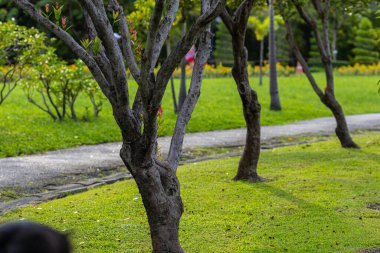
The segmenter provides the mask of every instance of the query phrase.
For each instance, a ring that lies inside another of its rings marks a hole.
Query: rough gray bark
[[[226,9],[224,11],[221,16],[223,21],[230,32],[232,36],[233,51],[234,57],[234,65],[232,70],[232,74],[236,83],[241,100],[247,129],[246,142],[243,154],[240,160],[238,170],[234,180],[247,180],[253,182],[263,181],[263,179],[257,175],[257,166],[260,154],[260,117],[261,107],[256,93],[250,86],[247,68],[248,52],[244,45],[246,31],[248,19],[254,0],[245,0],[238,8],[233,15],[230,15]]]
[[[285,20],[285,24],[287,31],[287,39],[297,59],[303,67],[303,70],[309,81],[313,89],[320,99],[323,104],[331,110],[336,120],[337,126],[335,130],[337,136],[343,148],[360,148],[351,138],[343,110],[341,106],[335,97],[334,90],[334,79],[331,53],[328,32],[328,16],[330,9],[330,1],[326,0],[323,5],[320,0],[312,0],[312,3],[318,16],[322,22],[322,35],[318,27],[316,19],[309,15],[300,3],[296,0],[291,1],[296,8],[299,14],[312,31],[316,39],[321,58],[325,72],[326,80],[326,86],[324,92],[319,88],[314,77],[310,71],[309,67],[302,54],[295,40],[289,18],[285,12],[284,1],[278,0],[282,16]]]
[[[162,101],[169,79],[181,60],[200,37],[204,38],[210,36],[206,30],[210,22],[217,17],[224,8],[225,0],[212,1],[208,0],[203,0],[202,13],[163,63],[156,76],[154,69],[158,56],[167,37],[178,9],[179,0],[157,0],[155,7],[151,15],[145,50],[142,56],[140,69],[137,65],[131,47],[128,28],[123,11],[117,0],[109,0],[108,10],[119,12],[119,26],[123,41],[121,49],[113,34],[113,30],[108,19],[102,0],[78,0],[82,7],[88,15],[86,22],[91,31],[99,37],[102,43],[101,52],[96,56],[86,52],[69,34],[47,19],[30,3],[26,0],[11,0],[18,6],[26,12],[35,20],[64,42],[89,68],[104,93],[111,103],[114,117],[122,133],[123,143],[120,155],[128,169],[133,176],[140,191],[150,226],[153,252],[183,252],[178,240],[178,227],[183,208],[176,171],[177,167],[176,159],[169,159],[165,161],[159,161],[156,153],[157,137],[157,113]],[[188,95],[183,108],[178,117],[176,129],[185,129],[197,100]],[[130,107],[128,83],[125,72],[124,57],[126,63],[138,85],[134,105]],[[174,157],[178,157],[181,152],[181,141],[185,131],[176,131],[173,137],[171,151]],[[193,78],[200,87],[202,78],[202,71],[195,71]],[[202,57],[197,57],[196,62],[199,69],[203,69]]]
[[[269,55],[270,77],[270,109],[272,110],[279,111],[281,110],[281,106],[278,88],[277,71],[277,65],[276,67],[277,62],[276,45],[275,39],[274,18],[274,9],[273,0],[269,0],[269,15],[270,19],[269,36]]]

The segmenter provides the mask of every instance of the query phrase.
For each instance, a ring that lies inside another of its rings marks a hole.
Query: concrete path
[[[116,168],[123,165],[119,155],[121,143],[106,143],[108,144],[92,145],[49,152],[42,154],[0,159],[0,189],[11,187],[15,187],[19,189],[45,187],[50,185],[54,185],[57,181],[66,179],[68,182],[81,174],[89,174],[96,173],[103,169]],[[320,118],[317,119],[295,122],[296,123],[277,126],[267,126],[262,128],[262,138],[264,141],[277,137],[313,134],[317,135],[334,134],[335,122],[333,118]],[[187,134],[184,141],[184,148],[189,149],[197,147],[208,147],[241,146],[245,144],[245,129],[235,129],[233,130],[217,131],[201,133]],[[346,117],[351,131],[362,129],[375,130],[380,130],[380,114],[357,115]],[[169,148],[170,142],[169,137],[159,138],[159,146],[164,156]]]

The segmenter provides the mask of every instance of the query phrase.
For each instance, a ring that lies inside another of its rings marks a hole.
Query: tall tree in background
[[[330,0],[320,1],[322,0],[310,0],[317,16],[315,17],[309,14],[306,9],[304,4],[297,0],[278,0],[279,8],[284,19],[288,34],[287,37],[289,43],[297,59],[300,63],[313,89],[320,99],[323,104],[331,110],[336,120],[337,126],[335,130],[342,146],[346,148],[360,148],[351,138],[343,110],[341,106],[335,97],[334,80],[332,61],[329,36],[329,24]],[[298,46],[295,40],[290,20],[292,6],[294,6],[301,17],[312,31],[317,43],[326,78],[326,87],[324,91],[320,89],[314,77],[310,71],[309,67]],[[321,19],[322,28],[319,29],[317,20]]]
[[[353,49],[354,57],[354,62],[357,63],[368,64],[372,64],[378,62],[379,58],[379,54],[376,50],[376,41],[377,37],[374,28],[373,30],[372,22],[367,18],[362,18],[356,31],[356,35],[354,44],[355,48]]]
[[[178,232],[180,218],[183,212],[183,206],[180,194],[179,183],[176,173],[186,128],[199,96],[204,64],[209,56],[211,36],[208,30],[210,22],[216,18],[224,8],[225,0],[216,1],[202,0],[202,13],[168,57],[164,60],[157,74],[154,71],[159,55],[171,28],[179,6],[179,0],[157,0],[150,18],[145,47],[141,56],[141,63],[138,67],[131,45],[129,30],[122,6],[115,0],[108,0],[108,13],[102,0],[78,0],[82,7],[89,31],[88,38],[95,43],[91,46],[83,47],[68,33],[63,28],[63,19],[59,18],[52,22],[27,0],[12,0],[15,4],[66,44],[86,64],[109,101],[112,107],[114,117],[121,131],[123,140],[120,156],[136,182],[147,214],[152,242],[153,252],[183,252],[179,243]],[[167,160],[163,161],[159,160],[156,152],[157,144],[157,117],[168,82],[173,72],[180,61],[199,38],[198,53],[194,68],[190,91],[178,116]],[[132,107],[129,97],[130,93],[125,68],[125,63],[139,86]],[[118,24],[118,28],[123,42],[119,44],[114,35],[114,30],[108,17],[110,13],[114,18],[114,22]]]
[[[250,86],[247,68],[248,52],[244,45],[247,26],[249,17],[254,0],[244,0],[232,15],[225,9],[221,15],[223,21],[231,34],[233,47],[234,63],[232,74],[236,83],[239,94],[242,102],[243,112],[247,127],[246,142],[243,154],[240,160],[238,170],[234,180],[247,180],[254,182],[263,181],[263,179],[257,175],[257,166],[260,154],[260,115],[261,107],[258,100],[257,94]]]
[[[273,110],[277,111],[281,110],[281,105],[280,101],[278,88],[277,69],[276,39],[275,38],[275,23],[274,6],[273,1],[275,0],[268,0],[269,10],[270,27],[269,28],[269,55],[270,77],[270,109]]]
[[[181,66],[180,85],[178,103],[178,110],[181,110],[182,107],[186,98],[186,73],[186,68],[187,62],[185,57],[183,57],[181,61]],[[182,18],[181,23],[182,33],[182,37],[185,36],[187,28],[186,15],[185,11],[185,7],[183,7],[182,10]]]
[[[259,85],[262,85],[262,81],[263,71],[262,71],[264,60],[264,39],[267,34],[268,34],[269,28],[269,17],[267,17],[262,21],[258,18],[254,16],[250,16],[252,17],[249,17],[248,22],[249,26],[253,28],[256,38],[260,43],[260,53],[259,66],[260,70],[259,79]]]

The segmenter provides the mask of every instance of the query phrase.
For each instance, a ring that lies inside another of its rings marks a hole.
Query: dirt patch
[[[378,249],[365,249],[360,251],[359,253],[380,253],[380,248],[376,248]]]
[[[380,203],[371,203],[367,205],[367,208],[375,210],[380,211]],[[380,248],[379,251],[376,252],[380,252]]]

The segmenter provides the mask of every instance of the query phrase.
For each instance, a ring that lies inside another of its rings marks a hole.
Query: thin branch
[[[165,0],[156,0],[155,8],[154,9],[151,15],[149,26],[148,30],[146,43],[144,52],[142,58],[141,66],[142,71],[142,75],[146,76],[150,75],[152,66],[152,58],[155,44],[157,35],[158,36],[160,36],[159,31],[159,27],[161,18],[164,10],[165,4]]]
[[[326,50],[323,46],[323,43],[318,26],[316,20],[308,15],[306,11],[298,1],[299,0],[292,0],[292,1],[296,8],[298,12],[303,19],[309,27],[313,30],[319,49],[321,56],[321,58],[328,58],[328,54]]]
[[[133,77],[136,81],[138,83],[139,83],[140,73],[140,71],[137,65],[136,61],[131,45],[130,34],[128,26],[125,15],[123,9],[119,4],[117,0],[110,0],[109,5],[108,7],[113,10],[119,12],[119,26],[122,37],[122,51],[126,61],[126,63]]]
[[[153,48],[153,52],[151,62],[151,68],[153,69],[155,66],[157,62],[159,55],[166,40],[175,18],[179,5],[179,0],[171,0],[168,7],[167,13],[162,22],[159,28],[159,31],[156,36],[155,41]]]
[[[174,171],[178,166],[182,149],[183,140],[186,132],[186,127],[191,117],[194,110],[196,104],[200,95],[204,66],[206,64],[211,52],[211,43],[212,35],[210,31],[210,24],[208,24],[200,39],[198,49],[197,55],[195,61],[190,88],[183,105],[179,113],[170,146],[168,157],[168,162]],[[203,0],[202,3],[202,12],[205,12],[209,6],[209,0]]]
[[[97,0],[78,0],[84,10],[86,9],[91,18],[96,30],[99,37],[102,41],[108,56],[112,69],[117,98],[117,102],[119,107],[125,107],[130,108],[129,103],[128,86],[124,63],[121,51],[117,41],[114,35],[113,30],[109,21],[105,10],[103,5],[103,1]]]
[[[279,2],[281,14],[284,20],[287,33],[286,37],[291,48],[296,57],[298,62],[300,62],[304,72],[308,79],[312,87],[318,96],[321,98],[324,96],[323,92],[318,86],[315,79],[310,70],[308,65],[299,48],[296,41],[295,40],[292,28],[289,21],[285,16],[284,12],[284,8],[282,0],[277,1]]]

